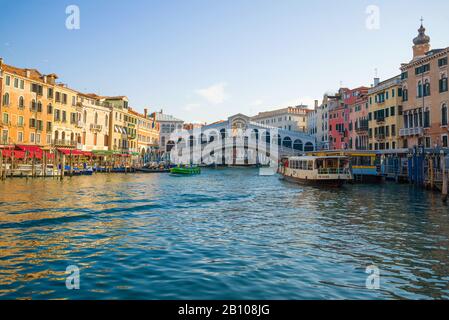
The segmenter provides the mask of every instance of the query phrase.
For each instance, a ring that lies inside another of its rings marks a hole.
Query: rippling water
[[[179,178],[166,175],[96,175],[92,177],[75,177],[61,182],[54,180],[10,180],[0,183],[0,298],[43,299],[337,299],[449,298],[449,209],[442,204],[439,195],[404,185],[352,185],[340,190],[326,190],[286,183],[275,177],[260,177],[254,169],[225,169],[220,170],[205,170],[201,176]],[[79,266],[81,274],[81,290],[69,291],[65,285],[65,268],[70,265]],[[375,264],[381,271],[380,290],[366,289],[366,268]]]

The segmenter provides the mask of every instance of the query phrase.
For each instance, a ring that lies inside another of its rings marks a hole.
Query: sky
[[[384,80],[400,73],[400,64],[412,60],[412,39],[416,36],[422,16],[433,48],[449,47],[449,0],[430,0],[426,2],[411,0],[346,0],[342,1],[326,0],[305,1],[301,0],[60,0],[0,0],[0,55],[7,64],[25,68],[36,68],[45,74],[56,73],[62,82],[79,91],[107,96],[127,95],[131,106],[137,110],[163,111],[187,122],[214,122],[238,113],[251,116],[263,111],[303,103],[312,106],[315,99],[321,100],[325,92],[336,92],[340,86],[348,87],[370,86],[376,74]],[[66,23],[76,21],[65,11],[70,4],[79,7],[79,28],[67,28]]]

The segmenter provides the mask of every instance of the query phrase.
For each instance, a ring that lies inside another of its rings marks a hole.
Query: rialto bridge
[[[190,163],[199,164],[239,165],[269,164],[277,161],[282,157],[302,154],[306,151],[315,151],[315,138],[305,133],[285,130],[263,125],[250,121],[249,117],[242,114],[238,114],[228,118],[228,120],[211,124],[198,129],[173,133],[167,144],[167,148],[170,153],[170,157],[173,162],[186,164]]]

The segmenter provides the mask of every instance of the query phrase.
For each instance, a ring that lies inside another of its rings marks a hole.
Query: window
[[[18,107],[22,109],[24,108],[24,99],[21,95],[21,97],[19,97],[19,102]]]
[[[62,102],[63,104],[67,104],[67,94],[62,94]]]
[[[24,87],[24,80],[20,80],[20,89],[22,89],[23,91]]]
[[[431,90],[430,85],[430,84],[428,80],[426,80],[424,86],[424,97],[430,96],[431,95],[430,88]]]
[[[396,136],[396,125],[393,124],[391,127],[391,135],[392,137]]]
[[[5,82],[6,86],[10,86],[10,83],[11,79],[9,75],[7,75],[5,79]]]
[[[23,116],[19,116],[18,119],[17,123],[19,127],[23,127],[24,125],[24,118]]]
[[[402,101],[404,102],[408,101],[408,89],[405,89],[405,87],[402,91],[402,99],[403,97]]]
[[[31,92],[33,92],[40,96],[44,95],[43,94],[43,87],[41,85],[35,84],[31,84]]]
[[[409,79],[408,78],[408,72],[403,72],[401,75],[401,80]]]
[[[3,119],[3,124],[8,125],[9,123],[9,114],[7,113],[3,113],[3,117],[2,121]]]
[[[47,122],[46,126],[46,130],[47,132],[51,132],[52,130],[52,122]]]
[[[51,104],[50,103],[47,107],[47,114],[52,114],[53,112],[53,108]]]
[[[447,126],[448,124],[448,112],[446,103],[445,105],[444,103],[441,109],[441,119],[442,119],[441,123],[443,126]]]
[[[421,81],[418,82],[417,91],[417,97],[420,98],[423,96],[423,86]]]
[[[9,143],[8,139],[9,141],[8,136],[8,130],[6,129],[5,128],[2,132],[2,142],[3,144],[7,144]]]
[[[15,88],[19,88],[19,79],[15,78],[14,79],[14,86]]]
[[[448,63],[448,58],[446,57],[444,58],[442,58],[438,60],[438,65],[439,67],[446,66]]]
[[[66,113],[67,112],[63,110],[62,113],[62,120],[61,118],[62,122],[66,122],[67,120]]]
[[[23,142],[23,132],[18,132],[18,142]]]
[[[415,70],[415,74],[417,75],[430,71],[430,64],[427,64],[416,68]]]
[[[448,146],[448,137],[447,135],[443,135],[442,138],[442,143],[444,148],[447,148]]]
[[[36,134],[32,133],[30,135],[30,142],[33,143],[35,142],[35,135]]]
[[[36,119],[32,118],[31,117],[29,123],[30,128],[36,128]]]
[[[439,91],[440,93],[449,91],[448,90],[448,80],[447,76],[443,74],[439,82]]]
[[[60,92],[56,92],[55,97],[56,102],[60,102],[61,100],[61,96]]]
[[[430,126],[430,113],[429,109],[426,109],[424,113],[424,126],[425,128],[429,128]]]
[[[48,98],[51,99],[53,98],[54,93],[53,88],[48,88],[47,95]]]
[[[390,114],[391,116],[395,116],[395,107],[394,106],[390,108]]]
[[[76,104],[76,97],[74,96],[72,96],[72,106],[75,106]]]
[[[54,111],[54,120],[56,121],[60,121],[61,117],[60,114],[60,110],[56,109]]]
[[[10,101],[9,94],[10,93],[5,93],[3,96],[3,103],[1,103],[5,106],[9,106]]]

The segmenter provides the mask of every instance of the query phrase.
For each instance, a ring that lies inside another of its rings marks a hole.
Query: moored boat
[[[300,183],[331,186],[340,186],[345,183],[351,181],[353,178],[350,166],[350,160],[348,157],[340,156],[325,156],[321,157],[317,156],[303,156],[301,157],[291,157],[284,160],[279,171],[282,176],[287,180]]]
[[[198,167],[193,167],[195,166],[189,167],[183,167],[179,166],[170,169],[170,173],[176,175],[192,175],[199,174],[201,173],[201,169]]]

